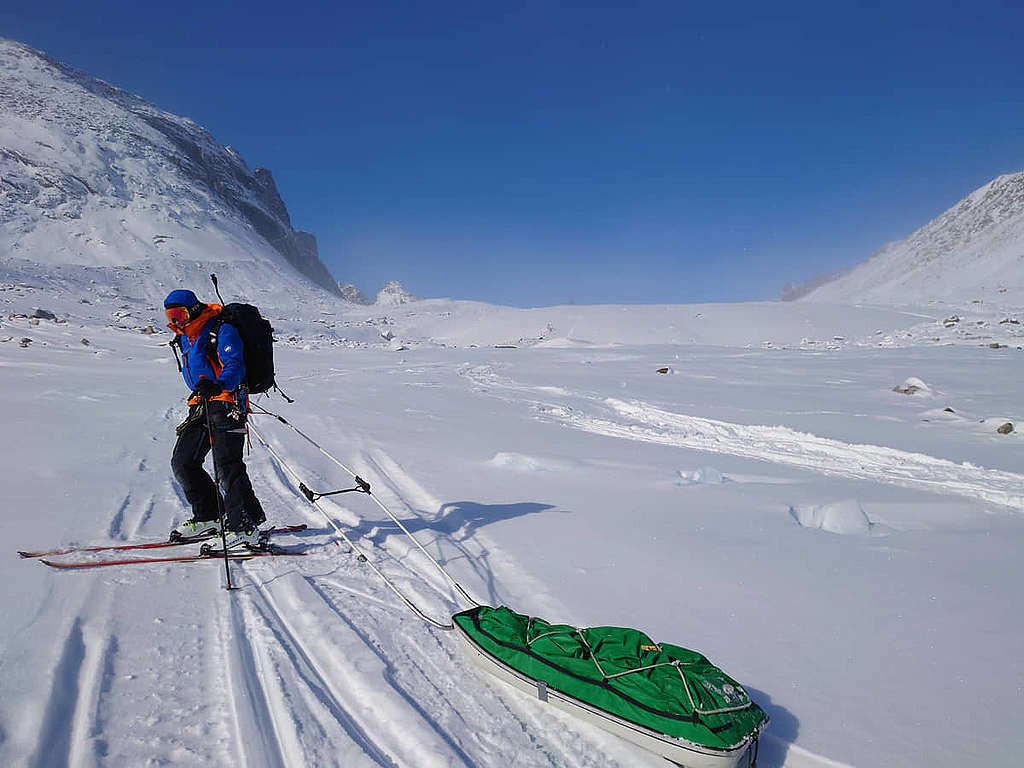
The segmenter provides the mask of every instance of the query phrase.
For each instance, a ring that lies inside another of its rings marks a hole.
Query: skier
[[[181,373],[192,394],[188,401],[189,415],[177,428],[178,435],[171,459],[172,470],[192,508],[192,518],[172,529],[171,539],[208,537],[222,532],[217,496],[219,489],[202,466],[211,446],[207,418],[207,408],[213,432],[212,446],[216,471],[224,497],[225,546],[229,549],[240,547],[258,547],[260,543],[259,525],[265,521],[265,514],[253,491],[243,460],[248,404],[242,339],[236,327],[217,319],[223,308],[220,304],[202,304],[191,290],[171,291],[164,303],[168,326],[177,335],[173,343],[181,349]],[[219,536],[210,540],[213,549],[220,549],[221,542]]]

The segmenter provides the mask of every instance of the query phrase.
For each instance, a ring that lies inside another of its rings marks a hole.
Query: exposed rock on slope
[[[372,303],[356,286],[346,283],[339,283],[338,288],[343,299],[351,303],[362,305],[368,305]]]

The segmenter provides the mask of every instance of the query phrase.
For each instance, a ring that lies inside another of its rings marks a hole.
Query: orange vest
[[[185,336],[193,346],[203,331],[208,322],[222,311],[222,305],[216,304],[209,304],[201,314],[189,322],[182,330],[172,324],[168,323],[168,327],[177,334]],[[212,352],[207,349],[207,359],[214,372],[215,377],[219,377],[224,366],[215,348]],[[232,391],[224,390],[219,394],[210,398],[213,401],[218,401],[230,403],[234,403],[235,399]],[[201,398],[196,396],[189,399],[188,404],[192,405],[201,403]],[[181,346],[184,353],[185,346]]]

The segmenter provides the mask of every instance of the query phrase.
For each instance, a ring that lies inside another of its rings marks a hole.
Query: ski
[[[188,555],[165,557],[153,557],[84,561],[55,561],[42,558],[38,561],[52,568],[63,569],[85,569],[99,567],[123,565],[173,563],[184,563],[204,561],[213,561],[222,562],[224,558],[223,551],[206,555]],[[276,548],[271,548],[264,550],[246,550],[228,554],[228,559],[234,561],[243,561],[262,557],[303,556],[305,552],[290,551]]]
[[[152,542],[135,544],[109,545],[86,547],[73,547],[43,551],[17,551],[22,558],[31,558],[50,557],[75,553],[140,550],[154,549],[198,543],[214,537],[199,537],[170,541]],[[307,529],[307,524],[295,524],[297,525],[280,526],[269,529],[263,532],[266,536],[297,532]]]

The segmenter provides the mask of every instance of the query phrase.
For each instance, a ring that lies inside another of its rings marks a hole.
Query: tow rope
[[[423,620],[439,629],[450,630],[454,628],[453,623],[440,621],[429,616],[395,585],[353,542],[319,503],[321,497],[351,492],[363,493],[369,496],[374,502],[416,546],[455,590],[474,607],[481,606],[445,569],[423,546],[398,518],[373,494],[370,485],[347,466],[327,451],[311,438],[281,416],[259,406],[251,405],[258,414],[270,416],[288,427],[318,450],[323,455],[351,476],[356,484],[353,488],[318,493],[310,490],[299,475],[250,422],[250,429],[257,439],[296,482],[301,493],[324,517],[327,522],[361,562],[365,562],[402,601],[405,605]]]

